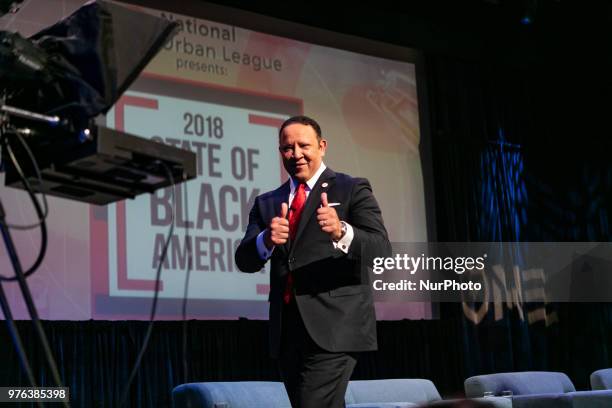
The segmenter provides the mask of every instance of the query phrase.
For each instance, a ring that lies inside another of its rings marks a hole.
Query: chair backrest
[[[440,395],[434,384],[430,381],[425,379],[386,379],[382,380],[360,380],[350,381],[347,390],[345,398],[346,404],[379,403],[404,402],[422,404],[441,400]]]
[[[175,408],[185,408],[189,407],[208,408],[292,408],[283,384],[278,382],[246,381],[244,382],[208,382],[183,384],[175,387],[172,393]]]
[[[510,391],[515,395],[546,394],[574,392],[575,388],[572,382],[566,374],[558,372],[532,372],[518,372],[500,373],[475,376],[469,378],[464,382],[466,397],[471,398],[482,397],[485,392],[491,392],[495,395],[501,395],[503,391]]]
[[[590,377],[591,386],[592,390],[612,390],[612,368],[607,368],[609,369],[604,369],[598,370],[592,373]]]
[[[290,403],[282,382],[275,382],[246,381],[247,382],[208,382],[183,384],[174,388],[172,395],[175,408],[185,408],[189,407],[210,408],[290,408]],[[392,407],[405,407],[440,401],[441,397],[435,386],[431,381],[424,379],[387,379],[377,380],[350,381],[345,397],[346,404],[365,404],[370,407],[376,406],[380,407],[387,406],[386,403],[395,403]]]

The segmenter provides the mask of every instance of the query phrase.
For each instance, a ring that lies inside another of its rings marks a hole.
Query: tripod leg
[[[22,268],[18,255],[8,228],[5,221],[5,212],[2,204],[0,200],[0,230],[10,259],[25,302],[37,335],[42,347],[54,381],[57,387],[62,387],[62,384],[58,369],[41,322]],[[63,406],[70,406],[66,401]]]
[[[18,356],[23,369],[25,370],[30,385],[34,387],[36,386],[36,381],[32,371],[20,336],[14,321],[2,284],[0,282],[0,306],[4,315],[10,335],[12,339]]]
[[[18,331],[13,318],[12,313],[1,282],[0,283],[0,307],[4,315],[14,346],[22,367],[25,372],[29,382],[32,387],[36,387],[36,381],[30,365]],[[44,405],[40,402],[37,404],[40,408]]]

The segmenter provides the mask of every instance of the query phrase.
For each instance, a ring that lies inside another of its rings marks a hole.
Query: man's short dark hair
[[[317,139],[320,141],[322,137],[321,129],[318,123],[313,119],[309,117],[302,115],[298,115],[300,116],[295,116],[291,117],[284,122],[279,129],[279,139],[282,134],[284,128],[292,124],[300,124],[310,126],[313,128],[317,136]]]

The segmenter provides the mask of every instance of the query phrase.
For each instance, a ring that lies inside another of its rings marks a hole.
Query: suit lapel
[[[323,192],[328,192],[326,191],[334,185],[335,173],[330,168],[326,168],[326,170],[322,173],[307,199],[301,216],[295,240],[297,243],[307,224],[314,216],[316,210],[320,204],[320,197]]]

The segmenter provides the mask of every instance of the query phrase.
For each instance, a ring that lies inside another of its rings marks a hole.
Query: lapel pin
[[[324,188],[328,187],[328,183],[327,182],[323,182],[325,183],[322,183],[322,187]]]

